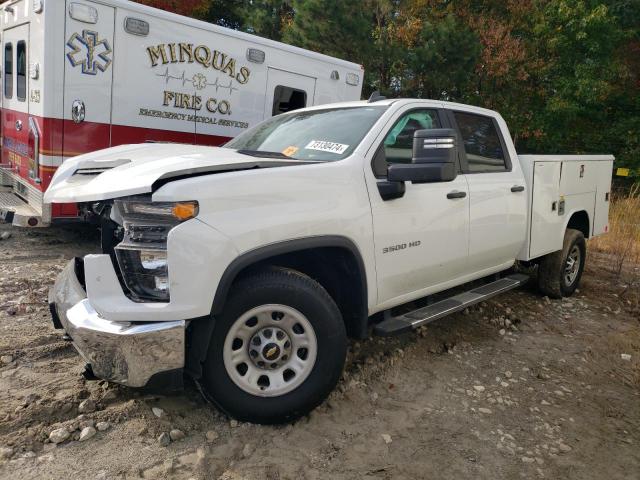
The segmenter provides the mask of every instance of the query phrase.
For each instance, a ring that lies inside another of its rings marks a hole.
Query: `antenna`
[[[372,103],[386,99],[386,97],[381,95],[379,91],[374,91],[371,95],[368,100],[368,103]]]

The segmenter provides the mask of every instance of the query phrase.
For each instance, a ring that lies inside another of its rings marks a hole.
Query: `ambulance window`
[[[17,63],[17,97],[19,101],[26,101],[27,65],[26,59],[27,55],[26,46],[26,41],[21,41],[17,43],[16,51]]]
[[[274,93],[274,98],[272,115],[274,116],[283,113],[306,107],[307,95],[305,91],[283,86],[276,86]]]
[[[13,95],[13,47],[11,43],[7,43],[5,46],[4,55],[5,62],[4,69],[4,90],[5,98],[11,99]]]

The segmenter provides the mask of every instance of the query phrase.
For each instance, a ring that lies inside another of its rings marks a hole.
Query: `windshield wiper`
[[[295,160],[295,158],[290,157],[280,152],[265,151],[257,150],[237,150],[238,153],[242,154],[256,157],[271,158],[277,158],[282,159]]]

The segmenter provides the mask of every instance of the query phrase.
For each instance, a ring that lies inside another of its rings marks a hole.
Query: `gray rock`
[[[566,453],[570,452],[572,449],[571,447],[563,443],[560,443],[558,447],[561,452]]]
[[[482,408],[478,408],[478,410],[480,413],[487,414],[491,414],[492,412],[492,410],[487,408],[481,407]]]
[[[78,410],[81,414],[94,412],[96,409],[96,405],[94,401],[90,399],[86,399],[79,404]]]
[[[7,459],[11,458],[14,452],[13,448],[7,447],[0,447],[0,459]]]
[[[0,240],[8,240],[12,236],[11,232],[8,232],[6,231],[1,234],[0,235]]]
[[[158,437],[158,442],[161,446],[165,447],[169,445],[171,441],[171,439],[168,433],[164,432]]]
[[[530,457],[522,457],[521,459],[523,463],[525,463],[530,464],[535,462],[535,459]]]
[[[246,458],[250,457],[253,452],[253,447],[249,444],[245,444],[245,445],[242,452],[243,457]]]
[[[386,445],[392,443],[392,439],[391,435],[387,434],[381,434],[381,436]]]
[[[110,389],[112,390],[107,390],[103,396],[102,399],[103,402],[109,402],[117,399],[118,397],[118,390],[114,389]]]
[[[153,414],[158,418],[161,418],[164,414],[165,416],[165,411],[162,409],[157,407],[153,407],[152,410]]]
[[[219,434],[216,432],[212,430],[210,430],[206,432],[206,438],[208,442],[212,443],[216,441],[219,437]]]
[[[49,439],[52,443],[57,444],[61,443],[68,439],[70,437],[70,433],[66,428],[62,427],[54,430],[49,434]]]
[[[239,424],[237,420],[233,419],[230,422],[230,426],[231,428],[235,428],[238,427]]]
[[[97,430],[101,432],[108,430],[110,427],[110,426],[109,422],[98,422],[96,425]]]
[[[6,365],[12,363],[14,359],[12,355],[4,355],[0,357],[0,361],[4,364]]]
[[[184,432],[178,429],[172,429],[169,434],[172,441],[178,441],[184,439],[186,436]]]
[[[86,426],[88,427],[83,428],[80,434],[79,441],[82,442],[87,440],[91,438],[96,435],[96,431],[97,432],[95,428],[91,426]]]

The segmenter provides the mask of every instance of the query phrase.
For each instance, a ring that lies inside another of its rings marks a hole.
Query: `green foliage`
[[[315,51],[357,62],[361,62],[371,50],[372,30],[370,16],[366,10],[360,2],[346,2],[342,0],[293,0],[293,10],[295,14],[293,22],[285,31],[283,39],[287,42]]]
[[[404,95],[426,98],[439,98],[454,101],[463,101],[473,87],[474,79],[469,73],[474,71],[476,65],[479,60],[481,48],[477,35],[464,25],[457,21],[452,14],[436,21],[428,21],[424,22],[413,48],[406,53],[406,70],[401,77],[400,88]]]

